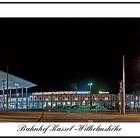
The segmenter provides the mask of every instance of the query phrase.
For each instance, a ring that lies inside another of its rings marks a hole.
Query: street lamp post
[[[90,111],[92,108],[92,94],[91,93],[92,83],[88,83],[88,85],[90,89]]]
[[[122,112],[124,116],[125,114],[125,55],[123,55],[123,90],[122,103]]]

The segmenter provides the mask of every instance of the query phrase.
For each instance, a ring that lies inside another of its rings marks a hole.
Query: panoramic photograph
[[[130,18],[14,18],[1,18],[0,21],[1,30],[0,47],[0,122],[140,122],[140,19]]]

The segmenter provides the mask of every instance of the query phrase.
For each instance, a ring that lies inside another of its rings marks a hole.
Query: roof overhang
[[[19,87],[17,88],[30,88],[36,86],[37,86],[37,85],[33,83],[18,77],[14,75],[8,73],[8,88],[11,89],[16,89],[16,86],[18,83]],[[3,88],[3,81],[5,81],[5,87],[6,89],[7,79],[7,73],[2,71],[0,71],[0,90],[4,89]]]

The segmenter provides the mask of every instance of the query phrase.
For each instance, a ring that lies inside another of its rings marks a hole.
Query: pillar
[[[62,98],[62,94],[60,94],[61,98],[61,107],[62,105],[63,99]]]
[[[72,105],[72,93],[71,95],[71,107]]]
[[[18,109],[18,87],[16,85],[16,109]]]
[[[53,98],[53,94],[50,94],[51,98],[51,108],[52,106],[53,100],[52,102]]]
[[[11,94],[12,90],[10,88],[10,106],[11,104]]]
[[[22,102],[21,100],[22,104],[22,110],[23,108],[23,98],[24,90],[23,92],[24,88],[22,88]]]
[[[43,96],[43,91],[42,94],[42,110],[43,108],[43,103],[44,105],[43,99],[44,101]]]
[[[34,101],[35,100],[34,97],[35,99],[34,94],[32,94],[32,98],[33,104],[33,108],[35,108]]]
[[[5,105],[4,107],[5,103],[5,80],[2,80],[3,93],[3,108],[5,111]]]
[[[26,88],[26,110],[28,107],[28,97],[27,96],[28,92],[28,88]]]

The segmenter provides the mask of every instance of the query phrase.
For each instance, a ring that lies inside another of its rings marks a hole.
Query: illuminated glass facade
[[[9,100],[9,109],[36,109],[55,108],[66,108],[76,106],[90,106],[90,95],[88,91],[86,92],[66,91],[62,91],[64,92],[38,92],[30,93],[28,97],[26,99],[25,95],[22,99],[21,95],[18,99],[16,97],[12,97],[10,102],[10,97]],[[92,100],[91,98],[93,110],[96,106],[97,107],[101,109],[118,110],[119,110],[119,96],[116,94],[92,94]],[[126,94],[126,109],[140,109],[140,94],[132,95],[134,94]],[[0,99],[0,107],[3,108],[2,100],[3,98],[1,94]]]
[[[8,85],[8,89],[7,91],[6,84],[7,86],[6,75],[8,75],[4,72],[0,71],[0,78],[1,82],[0,91],[0,110],[7,109],[11,110],[14,109],[18,110],[18,109],[22,110],[23,109],[34,109],[59,108],[65,108],[74,107],[85,106],[89,107],[91,104],[93,109],[96,108],[114,110],[119,110],[120,104],[120,99],[119,94],[111,94],[108,92],[104,92],[100,91],[99,93],[91,93],[90,95],[90,91],[70,91],[40,92],[30,92],[27,90],[31,87],[36,86],[36,85],[32,83],[20,78],[13,75],[9,74]],[[126,94],[126,109],[132,110],[133,109],[140,109],[140,92],[136,92],[133,94]],[[8,99],[7,97],[8,94]]]

